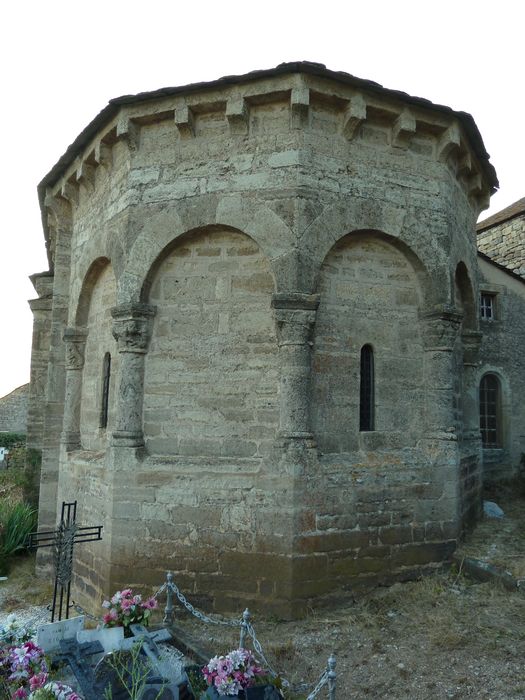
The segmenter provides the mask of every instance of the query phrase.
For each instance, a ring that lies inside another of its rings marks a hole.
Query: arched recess
[[[278,376],[277,349],[270,299],[276,287],[268,262],[255,242],[242,232],[218,227],[209,227],[203,230],[193,231],[169,244],[155,262],[143,286],[142,300],[157,307],[150,344],[145,363],[144,414],[144,435],[149,453],[166,455],[173,454],[213,457],[256,457],[266,454],[275,438],[278,422]]]
[[[455,303],[457,310],[463,314],[462,327],[463,330],[476,330],[478,326],[476,310],[477,306],[469,274],[466,266],[461,260],[456,267],[454,280],[455,298]]]
[[[422,432],[422,417],[424,412],[423,369],[423,350],[419,317],[423,298],[419,278],[421,271],[414,268],[413,255],[408,256],[388,237],[376,231],[358,231],[345,236],[329,251],[321,268],[317,288],[321,298],[316,320],[313,365],[312,423],[321,451],[326,453],[349,452],[359,448],[361,351],[364,346],[374,347],[374,431],[402,433],[404,445],[413,444]]]
[[[216,230],[227,230],[243,232],[256,242],[267,261],[279,289],[286,289],[290,270],[288,265],[281,266],[281,259],[293,249],[296,242],[295,233],[276,212],[263,202],[239,194],[224,196],[207,194],[156,206],[151,205],[147,209],[137,208],[131,212],[130,225],[141,231],[126,256],[126,265],[119,277],[118,304],[139,300],[145,279],[165,250],[193,231]]]
[[[92,263],[85,277],[79,297],[76,314],[76,326],[87,330],[84,364],[82,378],[80,422],[81,442],[83,449],[100,450],[105,449],[114,424],[115,412],[115,381],[118,370],[118,356],[116,342],[112,334],[112,321],[110,310],[116,303],[116,282],[111,263],[107,258],[99,258]],[[107,410],[105,424],[101,425],[101,411]],[[109,360],[112,372],[106,377],[105,370]]]
[[[410,262],[417,276],[425,307],[429,309],[439,302],[443,303],[451,297],[449,276],[441,274],[444,265],[448,271],[448,261],[444,258],[441,262],[435,258],[439,253],[432,244],[432,237],[425,235],[423,231],[412,231],[412,236],[417,238],[418,255],[408,242],[406,224],[407,213],[405,207],[396,205],[377,199],[373,201],[357,197],[349,197],[340,200],[335,204],[325,207],[312,223],[305,229],[299,241],[299,247],[312,261],[310,288],[315,289],[317,272],[331,249],[335,245],[350,232],[375,231],[399,249]],[[429,264],[427,270],[426,260]]]
[[[478,328],[477,305],[469,273],[464,261],[460,261],[457,265],[454,274],[454,299],[455,307],[462,316],[460,331],[457,335],[453,353],[454,368],[454,395],[457,433],[467,435],[470,429],[474,429],[478,422],[475,397],[477,392],[477,387],[473,385],[475,378],[474,373],[468,371],[465,366],[470,351],[468,347]]]

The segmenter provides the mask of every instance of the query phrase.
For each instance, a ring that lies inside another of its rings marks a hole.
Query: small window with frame
[[[496,294],[488,292],[481,292],[480,303],[480,316],[482,320],[492,321],[496,319]]]

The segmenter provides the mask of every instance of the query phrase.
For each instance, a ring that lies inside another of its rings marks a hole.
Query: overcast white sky
[[[523,86],[523,33],[525,6],[515,0],[443,0],[431,3],[420,0],[317,1],[269,0],[263,2],[154,0],[138,2],[134,0],[92,0],[82,3],[69,0],[4,1],[0,10],[0,62],[1,70],[0,133],[2,138],[0,272],[1,325],[0,336],[0,397],[29,380],[32,316],[26,300],[37,296],[27,276],[47,268],[36,186],[78,134],[112,97],[272,67],[284,61],[309,60],[324,63],[329,69],[340,70],[473,114],[500,180],[500,192],[493,197],[491,208],[482,218],[525,196],[522,168],[525,157],[522,132],[525,97]]]

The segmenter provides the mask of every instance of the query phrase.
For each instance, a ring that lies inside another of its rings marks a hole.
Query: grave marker
[[[59,595],[58,620],[68,619],[69,615],[72,571],[73,565],[73,552],[75,543],[86,542],[102,540],[101,531],[103,526],[93,526],[79,527],[76,523],[77,501],[67,503],[63,501],[60,521],[56,529],[51,531],[35,532],[29,535],[28,548],[54,547],[55,576],[51,622],[54,622],[57,605],[57,597]]]
[[[46,653],[58,650],[60,649],[60,642],[63,640],[76,640],[78,632],[83,629],[85,616],[78,617],[62,621],[45,624],[37,627],[37,645],[41,647]]]

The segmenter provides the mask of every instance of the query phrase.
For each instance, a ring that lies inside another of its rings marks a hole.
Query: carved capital
[[[72,328],[70,327],[65,329],[63,336],[65,343],[65,366],[66,370],[82,370],[84,363],[85,344],[87,332],[83,329]]]
[[[425,350],[439,350],[448,351],[452,350],[455,341],[462,322],[463,315],[454,308],[446,305],[441,308],[427,313],[422,316],[424,323],[424,331],[423,335]]]
[[[137,303],[136,304],[130,303],[111,308],[111,314],[113,318],[113,326],[112,333],[118,343],[118,348],[119,352],[127,352],[143,354],[147,351],[151,330],[151,321],[156,312],[156,307],[150,305]]]
[[[272,306],[276,323],[278,344],[282,346],[289,345],[305,345],[311,342],[316,317],[316,313],[319,303],[319,295],[311,295],[299,293],[290,293],[286,294],[274,294],[272,298]]]
[[[462,332],[463,354],[463,359],[464,365],[473,366],[478,367],[480,360],[480,352],[482,340],[482,333],[477,331],[471,331],[467,330]]]

